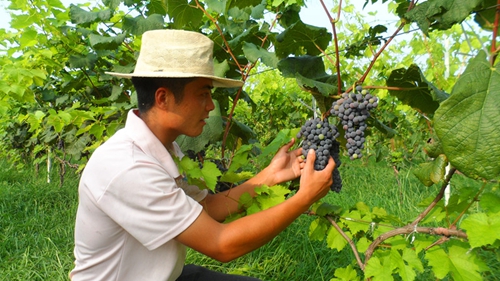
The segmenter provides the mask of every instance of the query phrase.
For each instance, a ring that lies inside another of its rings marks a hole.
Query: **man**
[[[94,152],[83,172],[79,187],[79,205],[76,218],[75,237],[75,267],[70,274],[71,280],[114,280],[121,281],[134,280],[257,280],[249,277],[226,275],[195,266],[184,266],[186,246],[223,262],[232,260],[264,245],[283,230],[314,203],[328,193],[334,163],[331,159],[326,169],[317,172],[313,170],[314,153],[308,155],[310,161],[302,163],[300,150],[290,151],[293,141],[281,148],[267,167],[250,180],[226,192],[215,194],[185,184],[171,156],[183,157],[175,139],[180,135],[196,136],[200,134],[210,111],[215,108],[210,95],[213,87],[240,87],[242,82],[214,76],[212,59],[213,41],[200,33],[177,30],[156,30],[143,33],[140,54],[133,74],[109,73],[120,77],[131,78],[137,91],[139,109],[130,111],[127,117],[125,128],[119,131]],[[301,175],[300,188],[296,194],[284,202],[262,212],[250,215],[226,224],[220,223],[230,214],[238,211],[238,198],[245,192],[255,196],[254,188],[264,184],[271,186],[294,179]]]

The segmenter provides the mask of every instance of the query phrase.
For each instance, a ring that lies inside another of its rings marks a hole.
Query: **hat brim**
[[[243,81],[226,78],[222,78],[217,76],[209,75],[197,74],[174,72],[176,73],[168,72],[153,72],[133,73],[125,74],[127,73],[105,72],[106,74],[115,76],[117,77],[130,79],[133,77],[163,78],[196,78],[194,77],[208,78],[213,80],[213,86],[219,88],[237,88],[242,87],[244,83]]]

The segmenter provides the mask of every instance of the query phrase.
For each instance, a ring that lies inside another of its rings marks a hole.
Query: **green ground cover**
[[[73,265],[73,231],[77,202],[77,176],[68,174],[63,186],[59,186],[57,171],[52,175],[53,181],[48,184],[44,172],[36,173],[32,170],[19,171],[0,160],[0,280],[68,280],[68,274]],[[324,241],[310,241],[308,237],[309,224],[315,218],[304,215],[298,219],[286,230],[265,246],[247,255],[229,263],[222,264],[193,251],[189,251],[187,262],[199,264],[215,270],[253,276],[266,280],[330,280],[336,267],[346,267],[353,259],[352,253],[345,251],[341,253],[328,249]],[[437,192],[438,187],[426,188],[419,183],[410,171],[401,171],[397,178],[391,168],[382,163],[371,163],[365,167],[361,161],[347,162],[342,167],[344,183],[344,188],[340,194],[330,193],[324,201],[347,208],[360,201],[364,202],[371,207],[378,206],[399,217],[404,221],[413,219],[421,209],[416,207],[419,202]],[[456,182],[458,187],[476,183],[460,177]],[[500,273],[499,264],[492,255],[492,267]],[[492,274],[487,280],[497,280],[496,274]],[[427,275],[419,280],[429,280]]]

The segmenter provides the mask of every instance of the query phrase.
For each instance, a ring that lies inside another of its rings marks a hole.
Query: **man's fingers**
[[[293,139],[292,137],[291,141],[284,145],[279,149],[279,152],[286,152],[294,145],[295,141],[294,137]]]
[[[316,154],[314,150],[309,148],[307,156],[307,160],[304,169],[314,170],[314,163],[316,158]]]
[[[328,170],[330,174],[333,171],[336,165],[336,164],[332,157],[329,157],[329,160],[326,167],[325,166],[325,170]]]

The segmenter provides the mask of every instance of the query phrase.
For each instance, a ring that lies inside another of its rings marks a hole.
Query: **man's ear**
[[[163,109],[167,109],[167,107],[170,103],[174,102],[174,97],[172,92],[168,88],[164,87],[160,87],[156,90],[155,95],[155,103],[159,108]]]

